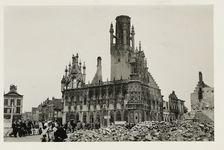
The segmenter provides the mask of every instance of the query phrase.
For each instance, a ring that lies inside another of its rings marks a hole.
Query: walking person
[[[40,136],[42,133],[43,124],[42,123],[40,119],[39,122],[39,129],[38,132]]]
[[[9,134],[11,137],[13,134],[16,139],[17,137],[17,121],[14,121],[12,125],[13,130],[12,133]]]
[[[22,137],[22,121],[20,119],[17,124],[17,130],[19,137]]]
[[[41,142],[47,142],[47,140],[48,136],[47,138],[48,132],[48,126],[46,122],[43,127],[41,137],[42,135]]]
[[[26,136],[27,134],[27,130],[26,121],[22,121],[22,129],[21,127],[22,132],[22,136]]]

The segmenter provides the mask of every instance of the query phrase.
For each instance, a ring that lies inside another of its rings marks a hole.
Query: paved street
[[[21,137],[17,136],[17,138],[11,137],[8,136],[4,142],[39,142],[42,140],[40,138],[42,137],[39,135],[35,135],[31,136],[28,136],[19,138]],[[67,134],[67,136],[69,137],[73,134],[71,133]]]
[[[21,137],[17,136],[17,138],[11,137],[7,137],[5,141],[6,142],[40,142],[41,140],[40,141],[41,136],[39,135],[35,135],[31,136]]]

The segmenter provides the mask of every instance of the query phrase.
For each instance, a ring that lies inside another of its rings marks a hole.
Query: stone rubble
[[[74,134],[69,137],[68,141],[75,142],[90,142],[113,141],[214,141],[214,124],[208,123],[186,122],[171,122],[173,123],[165,122],[146,121],[137,124],[133,127],[131,129],[125,128],[128,126],[121,126],[113,125],[106,127],[101,127],[100,129],[96,130],[79,130],[74,132]]]

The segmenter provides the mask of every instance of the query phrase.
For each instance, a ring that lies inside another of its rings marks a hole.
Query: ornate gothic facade
[[[125,121],[131,123],[136,123],[147,120],[154,120],[159,121],[163,120],[163,102],[161,92],[158,86],[150,73],[149,73],[145,56],[144,51],[141,50],[141,44],[139,41],[139,47],[135,47],[135,35],[134,26],[130,27],[131,22],[131,18],[127,16],[118,16],[116,19],[115,35],[112,23],[110,29],[110,43],[111,65],[111,77],[110,81],[102,81],[102,68],[101,66],[102,60],[101,56],[97,58],[97,71],[91,83],[86,84],[86,67],[84,63],[83,67],[81,62],[78,63],[78,54],[72,57],[72,63],[67,67],[66,65],[65,73],[61,81],[61,86],[63,106],[63,122],[73,119],[88,123],[99,123],[103,126],[106,126],[110,123],[115,123],[115,121]]]

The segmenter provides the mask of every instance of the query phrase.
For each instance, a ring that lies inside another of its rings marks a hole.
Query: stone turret
[[[85,63],[84,61],[83,68],[83,83],[87,82],[86,81],[86,68]]]
[[[100,56],[97,58],[97,71],[92,81],[92,83],[97,83],[102,82],[102,69],[101,62],[102,60]]]

